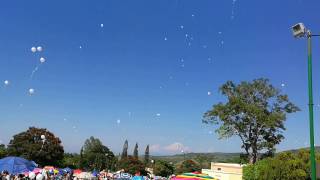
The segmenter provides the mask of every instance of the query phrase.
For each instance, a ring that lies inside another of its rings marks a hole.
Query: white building
[[[242,180],[243,166],[245,166],[240,164],[226,163],[213,163],[212,161],[211,165],[211,169],[202,169],[202,173],[209,174],[207,175],[211,176],[220,180]]]

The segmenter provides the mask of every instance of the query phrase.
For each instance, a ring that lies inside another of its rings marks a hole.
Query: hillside
[[[303,148],[295,149],[283,151],[284,152],[289,152],[296,153],[300,150],[304,149],[305,150],[309,150],[309,147],[305,147]],[[319,153],[320,153],[320,146],[315,146],[315,151]]]
[[[176,163],[183,161],[185,159],[192,159],[198,161],[217,162],[239,162],[240,157],[240,153],[225,153],[217,152],[215,153],[190,153],[174,155],[162,156],[152,156],[151,159],[158,160],[164,160],[169,162]]]
[[[171,162],[175,164],[180,162],[184,160],[185,159],[192,159],[197,161],[210,162],[222,162],[239,163],[240,161],[240,152],[238,153],[228,153],[216,152],[214,153],[190,153],[173,155],[157,156],[152,156],[149,158],[156,160],[163,160],[169,162]],[[282,151],[280,152],[290,152],[297,153],[299,150],[304,149],[309,149],[309,147],[303,147],[305,148],[294,149]],[[315,148],[317,150],[315,151],[320,153],[320,146],[316,146]]]

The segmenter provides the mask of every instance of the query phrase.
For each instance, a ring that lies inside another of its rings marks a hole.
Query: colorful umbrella
[[[38,174],[42,172],[42,169],[40,168],[36,168],[31,172],[35,172],[33,173]]]
[[[73,171],[74,174],[78,174],[82,173],[82,170],[78,169],[77,169]]]
[[[63,171],[65,171],[67,173],[72,173],[72,169],[68,167],[64,168]]]
[[[219,180],[217,179],[212,177],[206,174],[198,173],[200,172],[196,172],[194,173],[185,173],[181,175],[175,176],[177,177],[172,178],[172,180]]]

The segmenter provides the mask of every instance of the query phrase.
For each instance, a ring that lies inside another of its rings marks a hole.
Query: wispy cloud
[[[150,151],[153,152],[159,152],[161,150],[161,146],[159,144],[155,144],[150,146]]]

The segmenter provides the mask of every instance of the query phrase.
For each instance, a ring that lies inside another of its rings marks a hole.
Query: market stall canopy
[[[45,166],[43,169],[47,171],[56,169],[52,166]]]
[[[11,157],[5,157],[7,158],[0,159],[0,171],[4,171],[5,170],[9,172],[11,174],[16,174],[23,173],[31,171],[33,171],[36,167],[34,163],[30,161],[23,158],[10,156]]]

